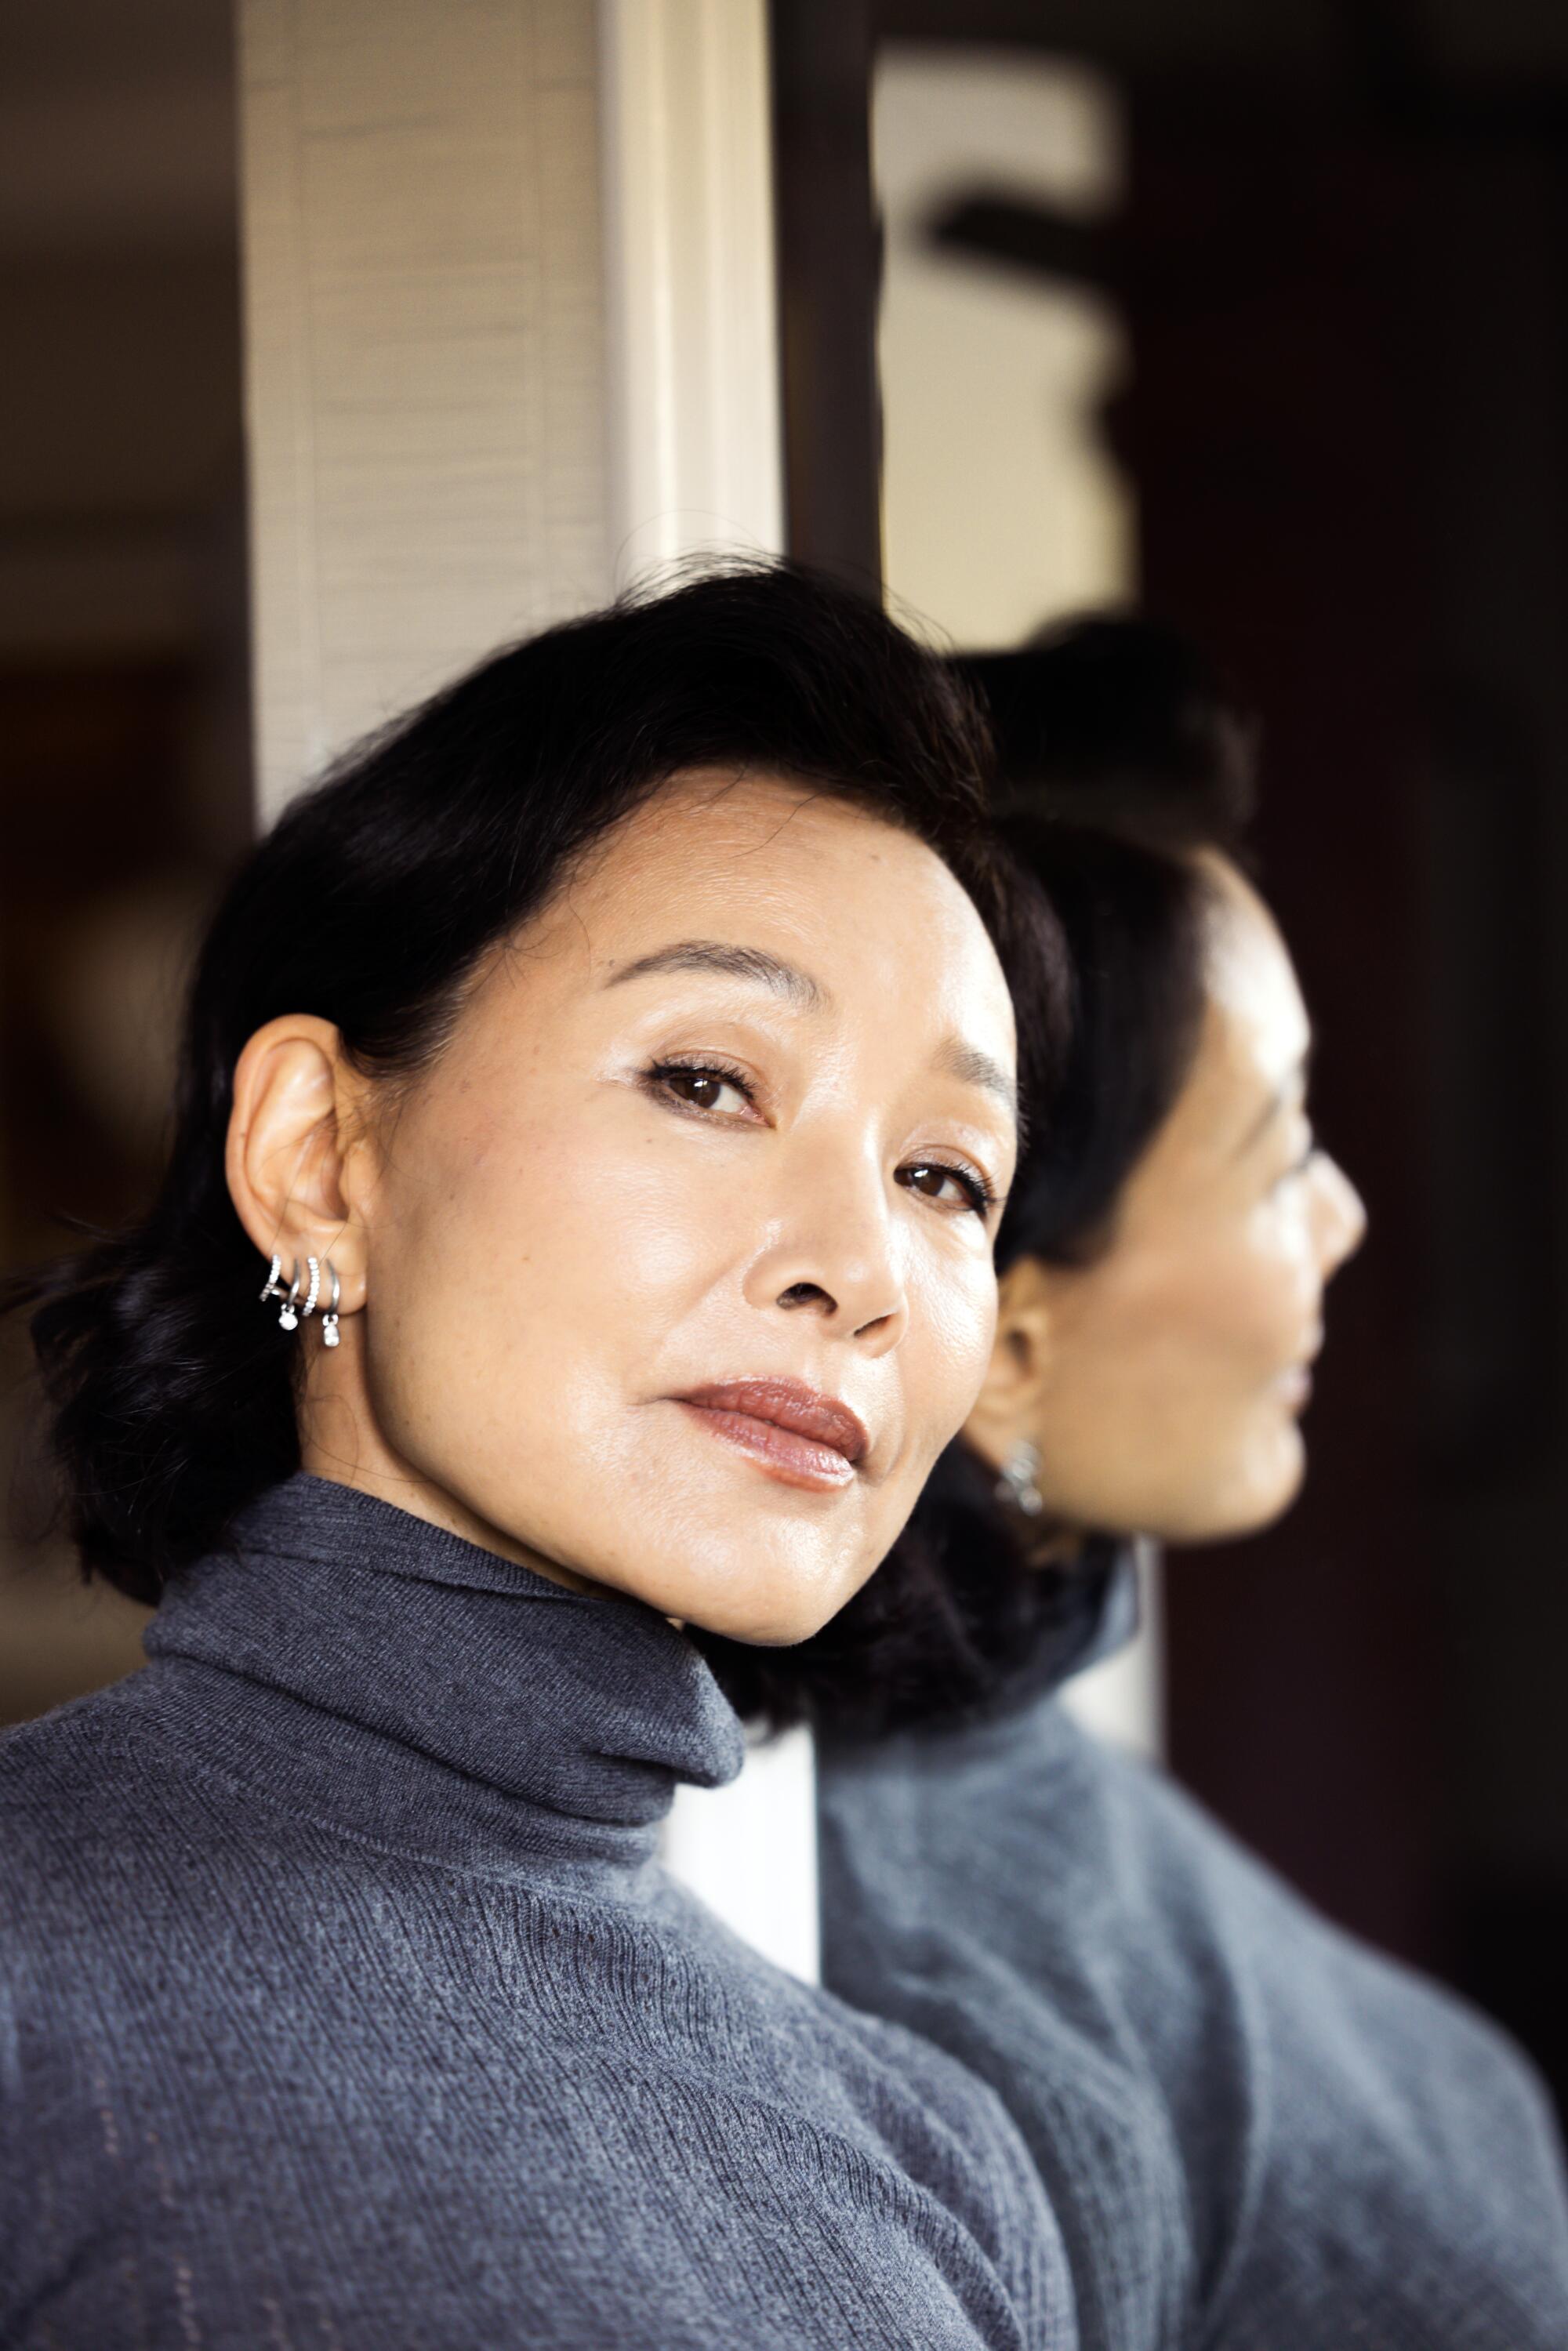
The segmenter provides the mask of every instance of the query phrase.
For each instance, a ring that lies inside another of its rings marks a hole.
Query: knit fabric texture
[[[1542,2087],[1511,2043],[1455,1997],[1362,1947],[1317,1915],[1162,1775],[1100,1743],[1051,1698],[978,1727],[818,1753],[824,1981],[858,2005],[902,2022],[954,2053],[1001,2093],[1033,2151],[1069,2250],[1082,2351],[1564,2351],[1568,2344],[1568,2212],[1559,2141]]]
[[[151,1627],[145,1671],[0,1740],[0,2345],[13,2351],[679,2351],[973,2347],[1072,2351],[1077,2336],[1062,2244],[1027,2152],[995,2095],[940,2052],[787,1978],[743,1946],[664,1875],[654,1844],[677,1778],[716,1784],[740,1768],[740,1727],[688,1641],[634,1602],[577,1595],[375,1499],[303,1475],[269,1493],[241,1520],[232,1550],[182,1577]]]

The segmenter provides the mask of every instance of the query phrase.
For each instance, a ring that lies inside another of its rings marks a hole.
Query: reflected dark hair
[[[1178,1096],[1193,1061],[1207,998],[1206,933],[1212,890],[1194,853],[1211,849],[1238,858],[1253,802],[1254,728],[1242,705],[1183,639],[1140,619],[1097,616],[1051,632],[1030,649],[956,661],[955,669],[987,698],[997,748],[1002,841],[1048,895],[1067,945],[1071,996],[1069,1038],[1048,1105],[1037,1108],[998,1239],[998,1270],[1030,1255],[1055,1263],[1084,1263],[1107,1245],[1124,1184]],[[1085,1571],[1030,1565],[1020,1525],[997,1498],[993,1475],[960,1440],[947,1447],[891,1557],[829,1625],[795,1649],[769,1651],[703,1642],[739,1710],[781,1728],[803,1718],[830,1732],[860,1737],[976,1717],[1015,1702],[1064,1667],[1083,1626]],[[1091,1546],[1090,1573],[1106,1564],[1103,1544]]]
[[[1037,1121],[1010,1191],[996,1249],[998,1272],[1027,1255],[1058,1264],[1086,1263],[1108,1245],[1123,1188],[1180,1093],[1197,1048],[1207,996],[1205,935],[1213,886],[1193,856],[1029,811],[1005,818],[1001,830],[1009,846],[1046,890],[1067,941],[1071,976],[1070,1041],[1048,1118]]]
[[[1195,853],[1217,850],[1239,861],[1255,802],[1257,725],[1238,695],[1190,642],[1161,624],[1131,615],[1097,614],[1052,629],[1021,651],[961,659],[955,666],[985,702],[993,732],[1002,834],[1010,851],[1045,888],[1065,932],[1071,976],[1071,1039],[1047,1119],[1039,1120],[1012,1191],[998,1245],[998,1270],[1029,1254],[1051,1262],[1082,1262],[1104,1245],[1124,1183],[1176,1101],[1192,1062],[1206,997],[1204,927],[1212,895]]]
[[[1114,612],[1092,614],[1046,630],[1021,650],[957,657],[954,666],[986,705],[995,743],[1000,802],[1005,806],[1045,805],[1057,820],[1124,832],[1139,841],[1184,852],[1206,845],[1237,854],[1254,810],[1259,726],[1237,690],[1187,638],[1155,621]]]
[[[257,1310],[262,1269],[225,1188],[225,1147],[235,1062],[249,1036],[275,1016],[305,1011],[335,1023],[356,1066],[392,1079],[420,1070],[441,1052],[479,958],[542,908],[586,850],[680,771],[708,767],[787,775],[861,807],[928,842],[968,892],[998,947],[1036,1050],[1051,1032],[1057,979],[1046,920],[1008,872],[987,824],[987,734],[968,687],[864,599],[787,566],[741,565],[551,630],[495,657],[349,755],[323,783],[294,802],[242,866],[211,926],[194,974],[183,1036],[173,1147],[160,1194],[144,1220],[61,1265],[11,1284],[7,1303],[30,1305],[65,1517],[85,1565],[141,1601],[154,1601],[172,1573],[221,1542],[238,1509],[297,1468],[296,1356],[275,1315]],[[1025,1089],[1039,1089],[1040,1069],[1024,1061]]]

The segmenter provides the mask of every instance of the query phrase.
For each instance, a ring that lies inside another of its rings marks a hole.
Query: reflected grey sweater
[[[1568,2351],[1568,2203],[1556,2131],[1536,2078],[1503,2035],[1456,1999],[1333,1929],[1160,1774],[1105,1749],[1046,1695],[979,1728],[819,1754],[824,1980],[847,1998],[936,2040],[999,2089],[1033,2150],[1068,2247],[1084,2351]],[[1082,1663],[1100,1644],[1069,1625],[1066,1663]],[[1125,1615],[1116,1577],[1103,1586],[1106,1612]]]
[[[1073,2351],[1077,2337],[1061,2243],[1033,2168],[995,2095],[935,2049],[791,1981],[747,1951],[663,1875],[653,1847],[676,1778],[718,1782],[740,1766],[740,1731],[704,1663],[665,1621],[632,1603],[580,1597],[350,1489],[301,1476],[266,1497],[242,1520],[235,1551],[184,1575],[152,1625],[145,1673],[0,1740],[0,2335],[5,2351],[843,2351],[852,2346]]]

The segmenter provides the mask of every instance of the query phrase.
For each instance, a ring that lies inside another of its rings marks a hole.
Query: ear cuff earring
[[[1037,1480],[1042,1459],[1039,1446],[1022,1439],[1011,1451],[1000,1469],[995,1489],[997,1499],[1030,1519],[1040,1517],[1044,1509],[1044,1497]]]
[[[308,1256],[307,1262],[308,1272],[308,1291],[298,1319],[307,1320],[315,1310],[320,1289],[320,1261],[314,1256]]]
[[[286,1292],[281,1282],[282,1257],[274,1252],[260,1298],[263,1302],[274,1298],[283,1300],[278,1320],[280,1327],[290,1332],[315,1311],[322,1287],[322,1261],[313,1255],[308,1255],[304,1276],[298,1259],[294,1261],[292,1280]],[[323,1343],[330,1348],[340,1344],[339,1316],[341,1283],[330,1259],[325,1261],[325,1270],[330,1283],[330,1305],[322,1317]]]
[[[279,1279],[282,1262],[280,1255],[273,1253],[270,1267],[260,1298],[264,1303],[269,1299],[286,1296]],[[296,1266],[296,1288],[298,1285],[298,1266]],[[286,1306],[285,1312],[289,1311]]]

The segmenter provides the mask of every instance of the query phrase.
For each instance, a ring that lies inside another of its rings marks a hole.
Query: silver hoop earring
[[[340,1282],[332,1260],[327,1259],[326,1269],[330,1283],[330,1303],[324,1311],[322,1324],[322,1341],[325,1347],[335,1348],[340,1344],[339,1311],[340,1297]]]
[[[320,1261],[314,1256],[308,1256],[308,1294],[299,1315],[301,1321],[308,1319],[315,1310],[320,1289]]]
[[[281,1298],[286,1294],[278,1280],[282,1262],[280,1255],[273,1253],[269,1270],[263,1290],[259,1294],[262,1303],[273,1298]]]
[[[1041,1461],[1040,1447],[1028,1440],[1021,1440],[1013,1448],[1001,1468],[995,1489],[997,1500],[1010,1506],[1024,1516],[1031,1519],[1040,1516],[1045,1507],[1044,1497],[1037,1481]]]

